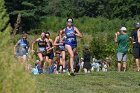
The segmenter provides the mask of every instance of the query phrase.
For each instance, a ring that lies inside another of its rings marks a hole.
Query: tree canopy
[[[121,19],[127,19],[132,18],[139,17],[140,13],[140,0],[5,0],[5,4],[11,20],[10,21],[12,24],[13,27],[18,13],[21,13],[22,17],[22,26],[24,30],[26,30],[34,27],[38,25],[40,21],[40,17],[41,18],[45,16],[51,16],[66,17],[70,16],[73,17],[77,17],[75,18],[86,16],[93,17],[97,17],[99,16],[104,17],[108,19],[120,18]]]
[[[4,3],[4,0],[0,0],[0,47],[4,45],[8,42],[10,34],[10,31],[12,31],[12,29],[9,22],[9,17],[6,11]],[[6,40],[5,38],[6,35]]]
[[[10,29],[9,21],[9,17],[6,11],[4,4],[4,0],[1,0],[0,3],[0,32],[3,32],[9,29]]]

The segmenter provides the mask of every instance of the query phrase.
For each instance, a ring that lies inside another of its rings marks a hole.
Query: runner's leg
[[[37,54],[40,60],[41,64],[40,65],[42,70],[44,66],[43,57],[44,56],[40,53]]]
[[[65,51],[63,51],[61,52],[62,56],[63,68],[64,73],[65,71],[66,66],[65,59]]]
[[[74,55],[73,51],[70,45],[65,45],[66,48],[70,56],[70,60],[69,65],[70,63],[70,69],[71,73],[74,73],[73,65]]]
[[[140,71],[140,59],[135,59],[136,61],[137,71]]]

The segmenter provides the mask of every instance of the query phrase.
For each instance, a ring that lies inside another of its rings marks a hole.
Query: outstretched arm
[[[118,35],[119,34],[115,33],[115,39],[114,40],[116,44],[118,42],[117,37],[118,39]]]
[[[57,43],[58,39],[58,37],[56,37],[54,42],[54,46],[58,46],[60,44]]]
[[[16,47],[19,45],[20,41],[20,40],[15,44],[14,49],[14,54],[16,54]]]
[[[39,38],[35,40],[32,44],[32,52],[36,52],[34,50],[34,44],[39,41]]]
[[[79,30],[75,27],[76,28],[74,28],[76,32],[75,35],[81,38],[82,38],[82,35]]]
[[[54,47],[53,40],[52,39],[48,40],[52,43],[52,47],[49,47],[48,51],[52,50]],[[50,46],[50,45],[49,44],[49,46]]]
[[[47,39],[44,40],[47,42],[47,46],[49,47],[46,48],[50,48],[50,41]]]
[[[30,48],[29,43],[28,41],[27,44],[28,54],[30,52]]]

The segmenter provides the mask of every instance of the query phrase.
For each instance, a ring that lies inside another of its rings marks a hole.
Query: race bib
[[[45,50],[45,48],[39,48],[40,53],[41,52],[44,52]]]
[[[68,42],[71,42],[75,41],[75,38],[68,38]]]

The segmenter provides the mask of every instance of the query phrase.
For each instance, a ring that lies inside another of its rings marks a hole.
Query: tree
[[[4,4],[4,0],[1,0],[0,3],[0,32],[5,32],[11,30],[11,27],[9,21],[9,17],[6,11]]]
[[[71,17],[76,17],[76,18],[85,16],[92,17],[100,17],[98,16],[104,17],[108,19],[120,18],[121,19],[138,18],[140,14],[140,0],[5,0],[6,3],[5,4],[10,17],[10,21],[12,25],[13,28],[17,18],[17,16],[20,12],[21,16],[21,19],[22,31],[27,31],[34,28],[39,26],[41,21],[41,18],[47,16],[53,16],[66,17],[70,16]]]
[[[37,26],[37,24],[39,24],[40,15],[43,15],[43,13],[46,14],[43,11],[42,7],[39,7],[42,5],[43,7],[43,4],[44,0],[36,0],[38,1],[30,0],[5,0],[6,3],[5,4],[7,8],[7,10],[9,14],[10,18],[10,22],[11,22],[13,29],[15,26],[15,22],[16,24],[17,17],[20,12],[21,16],[21,21],[22,33],[23,31],[26,32],[28,30]]]
[[[4,0],[0,0],[0,46],[1,46],[5,45],[8,41],[10,37],[10,33],[12,30],[11,26],[9,22],[9,17],[6,11],[4,4]],[[6,35],[6,39],[4,41],[4,39]]]

